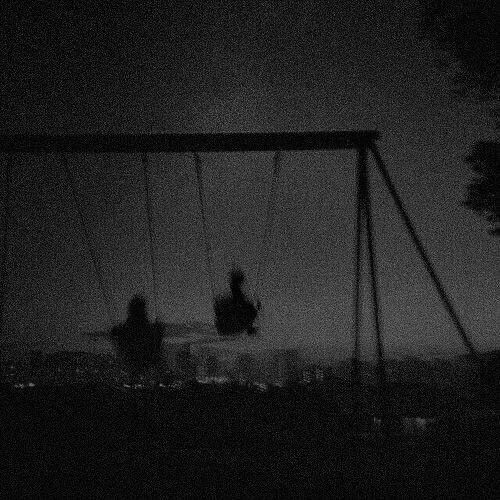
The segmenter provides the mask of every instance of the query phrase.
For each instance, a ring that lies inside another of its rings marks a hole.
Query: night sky
[[[475,141],[495,138],[490,105],[464,102],[452,93],[449,76],[437,67],[430,43],[420,40],[414,1],[321,2],[253,1],[182,1],[174,2],[124,2],[113,11],[106,2],[1,2],[3,67],[0,133],[155,132],[259,132],[376,129],[381,133],[379,148],[409,213],[475,345],[481,350],[498,347],[498,241],[488,235],[486,222],[459,205],[471,173],[462,161]],[[351,346],[356,153],[352,152],[288,152],[283,157],[275,222],[271,234],[265,279],[260,295],[263,304],[262,335],[278,345],[304,345],[310,350],[347,355]],[[106,313],[68,184],[58,157],[17,157],[13,174],[12,214],[19,223],[12,227],[9,277],[3,345],[21,345],[27,349],[92,348],[80,333],[108,327]],[[151,276],[142,168],[139,155],[75,155],[70,160],[84,211],[120,319],[124,319],[127,300],[138,291],[151,297]],[[193,163],[189,155],[152,155],[150,162],[151,187],[157,240],[160,316],[165,322],[213,321]],[[454,331],[379,178],[373,168],[376,239],[380,276],[384,337],[389,352],[463,352],[458,334]],[[231,263],[240,263],[248,275],[248,292],[253,289],[272,168],[272,153],[228,154],[202,154],[217,283],[222,292]],[[364,346],[369,352],[371,329],[367,317]]]

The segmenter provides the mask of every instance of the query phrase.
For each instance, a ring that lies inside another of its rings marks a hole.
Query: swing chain
[[[262,284],[262,272],[263,274],[266,259],[269,235],[271,231],[274,221],[279,175],[281,170],[281,151],[277,150],[275,153],[273,160],[273,168],[271,188],[269,195],[267,206],[266,218],[263,235],[259,252],[259,256],[256,280],[255,297],[260,307],[259,294]]]
[[[269,236],[274,220],[279,176],[281,168],[281,151],[277,150],[273,159],[273,167],[271,187],[267,203],[266,216],[263,233],[263,237],[259,248],[256,284],[254,296],[258,309],[260,309],[259,291],[261,287],[262,275],[264,270]],[[213,252],[208,227],[205,206],[206,208],[206,200],[203,183],[202,160],[198,153],[192,152],[196,170],[199,201],[203,227],[206,263],[210,281],[212,300],[216,300],[215,286],[213,264]]]
[[[204,236],[205,254],[207,269],[209,276],[212,301],[214,302],[216,298],[213,264],[213,253],[210,240],[210,235],[208,229],[207,219],[205,209],[205,196],[203,182],[202,162],[201,158],[197,152],[193,152],[193,156],[197,177],[198,193]]]

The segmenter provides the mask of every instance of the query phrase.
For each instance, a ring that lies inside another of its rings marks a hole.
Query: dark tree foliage
[[[231,271],[229,280],[231,292],[230,295],[223,295],[216,298],[214,304],[215,319],[216,327],[220,335],[234,335],[246,331],[250,336],[256,333],[253,324],[257,316],[260,305],[255,305],[246,298],[242,290],[242,286],[245,279],[244,273],[238,268]]]
[[[496,0],[421,0],[421,27],[424,34],[434,42],[438,49],[448,54],[451,60],[458,64],[454,82],[457,90],[463,96],[472,97],[482,100],[492,100],[497,103],[500,96],[500,53],[498,49],[498,28],[500,24],[500,2]],[[495,235],[500,235],[499,220],[499,152],[500,144],[495,142],[479,142],[474,145],[473,153],[465,160],[471,167],[476,176],[468,186],[464,205],[483,216],[493,226],[489,233]]]
[[[114,327],[111,332],[111,336],[112,342],[119,356],[125,363],[133,376],[137,376],[143,373],[155,365],[161,360],[162,352],[162,341],[164,330],[161,324],[157,322],[153,323],[149,322],[147,315],[146,301],[142,296],[136,295],[130,301],[128,307],[128,317],[124,323]]]
[[[492,227],[489,232],[494,235],[500,236],[500,144],[495,142],[479,142],[475,144],[472,154],[465,159],[471,167],[476,176],[468,186],[467,198],[464,203],[465,206],[478,213],[491,223]]]
[[[496,0],[420,0],[421,9],[420,22],[423,33],[434,42],[438,49],[448,54],[451,58],[450,62],[458,63],[455,79],[457,89],[470,96],[476,90],[480,91],[477,96],[486,99],[498,99],[500,90],[500,57],[498,49],[498,27],[500,23],[500,3]]]

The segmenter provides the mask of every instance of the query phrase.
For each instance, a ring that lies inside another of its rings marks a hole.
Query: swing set
[[[230,306],[215,295],[212,246],[208,229],[203,181],[203,164],[201,154],[208,152],[233,152],[274,151],[272,177],[256,278],[256,294],[257,298],[265,263],[263,258],[272,225],[282,156],[286,151],[357,150],[357,172],[356,235],[354,243],[354,264],[352,381],[355,408],[359,407],[361,379],[360,366],[360,349],[362,290],[362,268],[363,244],[367,249],[377,361],[377,374],[382,414],[387,408],[387,380],[381,322],[381,316],[369,173],[368,155],[371,155],[378,170],[445,309],[460,337],[464,346],[482,373],[482,362],[434,268],[392,181],[376,144],[380,134],[376,131],[337,131],[331,132],[276,133],[196,134],[95,134],[73,135],[0,135],[0,153],[7,155],[4,165],[4,185],[3,248],[0,266],[0,332],[3,325],[7,275],[6,260],[9,245],[10,193],[10,178],[16,154],[36,154],[43,153],[59,155],[73,193],[85,238],[110,320],[113,325],[116,319],[110,298],[105,289],[102,271],[85,222],[69,163],[68,155],[79,153],[99,154],[106,153],[119,153],[140,154],[144,177],[155,310],[158,315],[156,247],[148,173],[149,153],[181,153],[191,155],[195,167],[204,239],[206,264],[216,321],[221,318],[221,310],[234,308],[234,301]],[[220,334],[236,333],[242,330],[251,331],[254,316],[247,314],[247,319],[231,329],[219,321],[218,325]]]

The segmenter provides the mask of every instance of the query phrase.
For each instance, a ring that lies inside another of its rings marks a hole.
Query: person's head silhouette
[[[245,280],[245,277],[243,271],[239,268],[235,267],[230,273],[230,287],[233,292],[237,291],[240,292],[241,290],[242,285]]]
[[[127,321],[138,322],[147,322],[147,311],[146,302],[145,298],[141,295],[135,295],[130,301],[128,305],[128,316]]]

